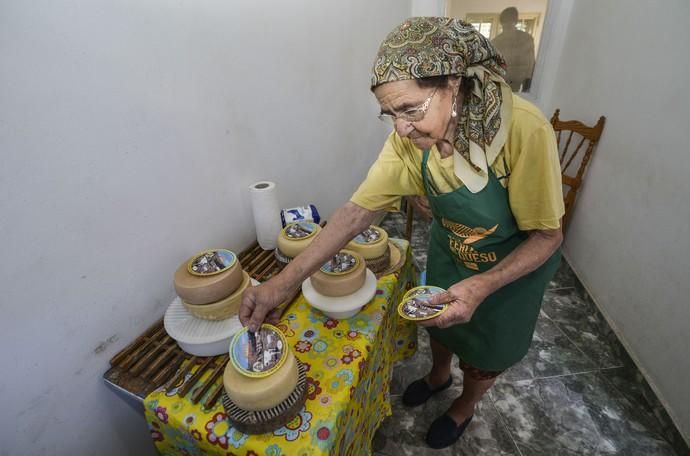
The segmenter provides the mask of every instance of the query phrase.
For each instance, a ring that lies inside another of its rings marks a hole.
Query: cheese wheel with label
[[[315,291],[325,296],[338,297],[350,295],[360,289],[364,284],[366,277],[366,264],[362,256],[355,252],[346,250],[341,250],[334,258],[325,264],[321,269],[311,276],[311,283]],[[343,259],[338,259],[339,256],[350,262],[344,271],[340,271],[340,265],[336,266],[335,271],[332,265],[342,263]],[[354,265],[352,265],[350,259],[354,259]]]
[[[388,247],[388,234],[383,228],[373,225],[372,224],[369,228],[356,236],[346,245],[346,249],[354,251],[363,256],[366,260],[378,258],[385,254]]]
[[[223,381],[225,390],[229,398],[240,408],[249,411],[257,411],[266,410],[277,406],[288,398],[297,385],[299,376],[298,364],[293,354],[289,352],[286,360],[282,367],[269,376],[261,378],[254,378],[243,375],[228,361],[224,372]]]
[[[298,222],[287,225],[281,232],[278,239],[278,249],[287,257],[293,258],[300,254],[313,240],[322,228],[318,224],[311,222]]]
[[[195,317],[205,320],[223,320],[234,316],[238,314],[244,290],[251,284],[249,274],[241,270],[243,279],[240,286],[229,296],[215,302],[201,305],[192,304],[182,300],[183,306]]]
[[[224,271],[217,274],[205,276],[195,275],[191,274],[188,269],[188,264],[195,256],[182,263],[176,271],[174,275],[174,287],[176,292],[181,299],[187,303],[199,305],[216,302],[233,294],[243,281],[242,267],[238,259],[231,267]]]

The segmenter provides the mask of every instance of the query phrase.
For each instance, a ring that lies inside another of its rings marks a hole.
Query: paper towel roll
[[[257,240],[262,249],[267,250],[275,249],[277,245],[277,241],[281,228],[280,211],[277,199],[277,193],[275,183],[267,181],[259,181],[250,186],[251,203],[256,230]]]

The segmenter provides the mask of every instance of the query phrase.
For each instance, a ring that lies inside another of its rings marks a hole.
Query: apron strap
[[[425,193],[433,195],[439,195],[440,193],[430,177],[428,171],[427,165],[430,152],[428,148],[423,151],[423,158],[421,167],[421,171]]]

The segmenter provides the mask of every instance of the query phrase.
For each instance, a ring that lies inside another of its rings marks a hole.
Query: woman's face
[[[409,138],[418,149],[428,149],[443,139],[452,140],[452,132],[447,131],[451,118],[452,97],[457,93],[458,79],[449,80],[448,86],[444,88],[438,88],[434,94],[434,88],[421,88],[415,80],[407,80],[384,83],[374,89],[374,93],[380,105],[382,114],[398,115],[404,112],[421,106],[433,94],[426,113],[421,121],[411,122],[399,117],[395,118],[395,127],[399,136]]]

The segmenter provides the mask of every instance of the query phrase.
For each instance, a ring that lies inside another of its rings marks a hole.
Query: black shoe
[[[424,378],[414,381],[407,387],[403,395],[402,400],[403,404],[407,406],[417,406],[423,404],[432,396],[448,388],[452,385],[452,375],[444,384],[434,389],[431,388],[427,383]]]
[[[431,425],[426,436],[426,441],[429,446],[434,449],[441,449],[452,445],[458,441],[471,421],[474,416],[471,416],[458,426],[455,422],[449,415],[445,414],[436,419]]]

